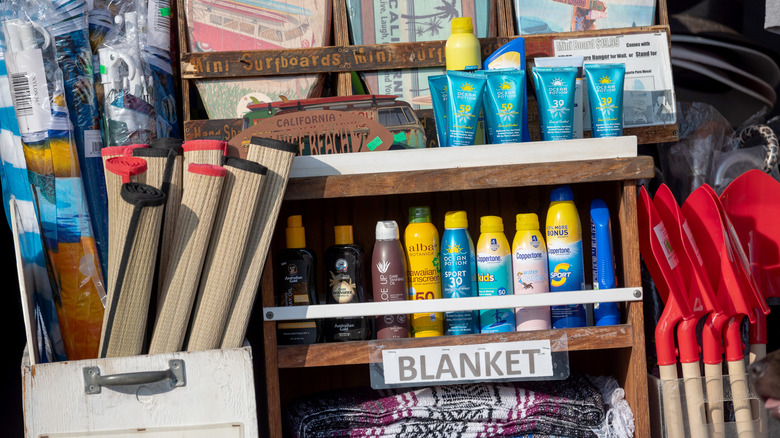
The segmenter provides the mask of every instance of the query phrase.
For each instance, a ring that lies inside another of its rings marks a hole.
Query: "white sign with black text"
[[[385,385],[424,383],[446,383],[476,380],[519,380],[531,378],[550,377],[554,376],[551,344],[550,340],[523,341],[483,344],[382,350],[382,357]]]

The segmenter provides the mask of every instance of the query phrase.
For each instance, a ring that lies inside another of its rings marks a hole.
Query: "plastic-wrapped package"
[[[96,358],[103,315],[105,292],[97,252],[85,199],[71,123],[69,118],[62,70],[58,68],[53,36],[50,32],[55,11],[51,4],[30,0],[13,0],[4,4],[7,14],[2,24],[5,43],[4,52],[10,84],[10,94],[19,128],[22,149],[32,189],[32,196],[39,218],[43,238],[42,244],[48,268],[54,280],[52,288],[62,336],[68,359]]]
[[[154,105],[154,94],[153,77],[149,68],[142,55],[142,49],[145,45],[146,25],[146,5],[141,1],[137,0],[122,6],[115,19],[116,25],[103,41],[98,50],[103,97],[102,114],[106,146],[119,146],[133,144],[145,144],[156,137],[157,120]]]
[[[169,53],[151,46],[147,46],[143,52],[144,60],[149,65],[151,73],[152,83],[154,90],[154,105],[156,114],[157,128],[157,138],[182,138],[181,130],[176,108],[176,84],[173,72],[171,60]]]
[[[95,94],[93,67],[87,19],[87,5],[85,0],[54,0],[52,4],[58,7],[51,28],[58,64],[63,74],[65,93],[74,135],[85,192],[103,272],[106,272],[108,255],[108,234],[107,211],[108,205],[101,154],[103,144],[97,100]]]
[[[659,146],[660,163],[664,178],[677,199],[682,202],[698,187],[709,180],[715,151],[724,152],[738,148],[739,142],[733,135],[732,125],[713,107],[704,103],[691,103],[683,102],[678,104],[678,110],[679,141],[675,143],[668,143]]]
[[[10,226],[10,211],[7,207],[12,198],[16,204],[18,213],[19,236],[25,241],[20,247],[20,254],[29,285],[33,287],[35,323],[37,327],[38,338],[34,347],[37,351],[37,359],[43,363],[66,359],[65,350],[60,330],[53,291],[53,279],[49,274],[42,244],[41,232],[33,195],[29,179],[18,125],[9,91],[10,85],[7,73],[4,53],[5,49],[3,44],[0,49],[0,116],[0,177],[6,214]],[[2,10],[3,15],[9,11]]]

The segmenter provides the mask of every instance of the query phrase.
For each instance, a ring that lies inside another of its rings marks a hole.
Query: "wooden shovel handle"
[[[682,371],[684,382],[689,434],[690,438],[709,438],[706,419],[703,409],[704,399],[699,362],[693,362],[691,363],[682,363]]]
[[[685,437],[685,433],[682,415],[682,410],[676,364],[669,365],[659,365],[660,377],[663,385],[662,392],[662,401],[665,427],[667,438],[681,438]]]
[[[712,364],[705,363],[705,382],[707,397],[707,416],[711,423],[713,431],[712,438],[725,438],[724,410],[723,403],[724,396],[723,392],[722,363]]]
[[[744,360],[727,361],[731,388],[738,438],[755,438],[752,413],[750,403],[746,369]]]

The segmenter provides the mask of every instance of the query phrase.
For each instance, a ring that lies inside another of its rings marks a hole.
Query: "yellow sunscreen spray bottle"
[[[405,228],[404,240],[408,260],[407,265],[408,269],[409,297],[414,300],[431,299],[441,299],[441,283],[439,253],[439,237],[437,229],[431,222],[430,207],[411,207],[409,215],[409,225]],[[443,313],[422,313],[413,315],[411,324],[413,337],[443,336]]]
[[[481,69],[481,46],[478,39],[474,33],[473,25],[471,17],[456,17],[451,20],[451,33],[445,44],[445,61],[447,70],[464,71],[472,71]],[[484,137],[485,137],[483,116],[480,113],[474,144],[485,144]]]

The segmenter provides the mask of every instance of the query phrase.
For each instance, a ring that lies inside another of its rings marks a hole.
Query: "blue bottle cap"
[[[550,197],[551,202],[562,201],[573,201],[573,193],[571,188],[569,185],[565,185],[556,188],[552,190]]]

